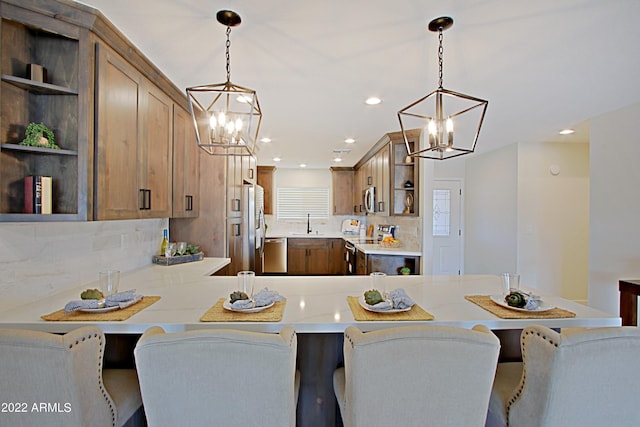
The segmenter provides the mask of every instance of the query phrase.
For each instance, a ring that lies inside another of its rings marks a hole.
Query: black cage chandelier
[[[262,117],[257,95],[255,90],[233,84],[230,80],[230,56],[229,52],[231,28],[241,23],[241,18],[237,13],[227,10],[217,12],[217,21],[227,27],[226,36],[226,83],[191,87],[186,89],[189,107],[196,133],[197,144],[211,155],[238,156],[254,156],[256,151],[256,144]]]
[[[470,153],[474,151],[487,107],[488,101],[449,90],[443,88],[443,31],[453,26],[453,19],[449,17],[440,17],[431,21],[428,27],[431,32],[438,32],[439,42],[438,56],[439,64],[439,85],[436,90],[399,111],[398,117],[409,156],[441,160],[455,157]],[[412,138],[416,133],[421,134],[422,143]]]

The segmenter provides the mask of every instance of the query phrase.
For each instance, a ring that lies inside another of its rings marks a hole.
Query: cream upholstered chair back
[[[344,368],[337,369],[334,375],[334,387],[345,427],[358,426],[480,426],[484,425],[492,383],[497,363],[500,346],[499,339],[484,326],[475,326],[473,330],[443,326],[409,326],[392,328],[365,333],[354,327],[348,327],[345,332],[344,343]]]
[[[561,334],[542,326],[531,326],[524,329],[521,336],[521,345],[523,357],[523,369],[520,382],[506,403],[509,425],[514,427],[521,426],[640,426],[640,412],[637,407],[640,387],[640,329],[633,327],[606,328],[575,330]]]
[[[294,426],[296,418],[297,385],[296,368],[297,338],[293,328],[285,327],[277,334],[260,333],[234,330],[201,330],[166,334],[161,327],[152,327],[143,334],[134,351],[148,426],[279,426]]]
[[[130,370],[134,380],[119,384],[118,398],[110,394],[103,380],[103,356],[105,345],[105,338],[102,330],[91,326],[80,328],[63,335],[24,330],[0,330],[0,402],[15,405],[12,411],[0,413],[0,425],[13,427],[52,426],[68,427],[111,426],[121,425],[117,407],[117,400],[127,401],[128,412],[124,421],[142,404],[134,370]]]

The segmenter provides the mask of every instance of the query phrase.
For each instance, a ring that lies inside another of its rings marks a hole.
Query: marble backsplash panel
[[[104,269],[115,269],[125,272],[151,263],[151,256],[158,252],[162,237],[162,230],[168,227],[168,219],[157,219],[110,221],[40,223],[0,223],[0,311],[27,303],[34,296],[45,297],[92,282],[97,281],[98,271]]]

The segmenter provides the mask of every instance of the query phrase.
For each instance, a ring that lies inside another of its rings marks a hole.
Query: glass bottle
[[[164,229],[163,234],[163,239],[161,244],[160,255],[160,256],[164,256],[165,254],[166,249],[168,245],[168,230],[166,229]]]

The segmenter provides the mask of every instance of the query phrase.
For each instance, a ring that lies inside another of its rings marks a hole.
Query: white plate
[[[362,294],[359,298],[359,302],[362,308],[363,308],[368,311],[379,313],[394,313],[405,312],[411,310],[412,307],[405,308],[401,309],[378,309],[373,306],[369,305],[365,302],[364,297]]]
[[[556,308],[555,306],[551,306],[546,304],[542,301],[537,309],[531,310],[523,308],[519,308],[510,306],[505,302],[502,296],[496,295],[489,296],[492,301],[501,306],[513,310],[523,312],[545,312]]]
[[[234,308],[231,304],[229,300],[225,300],[223,304],[223,308],[230,311],[237,312],[250,313],[254,313],[262,311],[273,306],[275,302],[272,302],[272,303],[265,306],[249,308],[247,309]]]
[[[93,308],[82,308],[77,311],[79,311],[89,313],[103,313],[112,311],[116,310],[120,308],[119,306],[111,306],[113,307]]]

